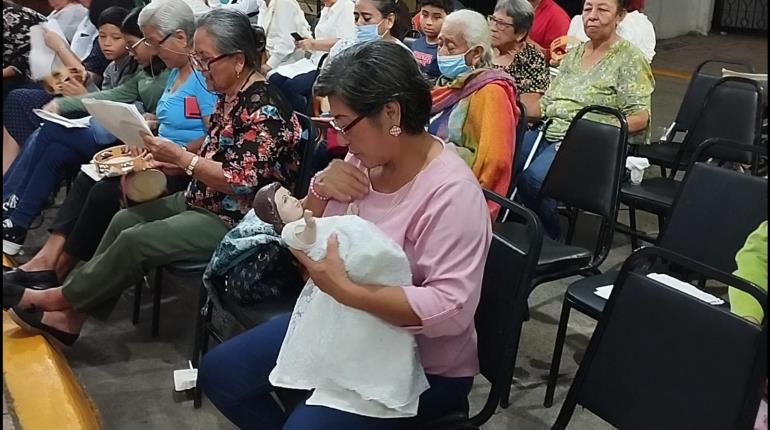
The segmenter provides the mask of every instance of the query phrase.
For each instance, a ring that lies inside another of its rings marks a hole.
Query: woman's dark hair
[[[137,7],[130,10],[125,17],[120,25],[121,31],[122,33],[132,35],[139,38],[143,38],[144,36],[138,24],[138,17],[143,7]]]
[[[266,35],[264,29],[250,23],[248,16],[239,11],[229,9],[219,8],[208,12],[198,19],[196,25],[197,29],[206,29],[207,33],[214,39],[216,48],[220,53],[225,54],[240,52],[245,56],[245,65],[257,70],[261,65],[262,54],[266,46]]]
[[[125,19],[129,11],[129,10],[119,6],[113,6],[104,10],[99,17],[98,22],[97,29],[104,25],[109,24],[113,25],[119,28],[122,28],[122,23]]]
[[[370,0],[385,19],[389,14],[394,14],[394,25],[390,30],[390,34],[397,39],[402,40],[406,34],[411,28],[411,15],[408,8],[403,2],[402,0]]]
[[[99,19],[102,13],[107,9],[114,6],[118,6],[130,11],[134,6],[134,0],[92,0],[91,4],[88,10],[89,21],[98,28],[99,24]]]
[[[421,133],[428,122],[432,103],[429,83],[420,72],[412,54],[399,44],[382,40],[376,40],[355,45],[341,52],[324,66],[315,83],[314,89],[316,96],[337,96],[356,113],[371,116],[378,114],[387,102],[396,100],[399,104],[401,109],[401,127],[406,133],[415,134]]]

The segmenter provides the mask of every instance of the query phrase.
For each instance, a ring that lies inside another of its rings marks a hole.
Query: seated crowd
[[[622,36],[623,23],[630,25],[627,0],[586,0],[574,29],[579,39],[558,62],[551,58],[552,41],[569,33],[569,16],[552,0],[500,0],[487,18],[453,0],[422,0],[416,18],[420,35],[409,46],[403,42],[413,22],[403,2],[394,0],[325,0],[313,32],[296,0],[229,2],[212,8],[195,0],[154,0],[138,8],[126,0],[80,0],[79,16],[90,40],[69,40],[48,32],[45,41],[65,66],[82,69],[86,80],[63,82],[55,97],[28,77],[29,28],[47,17],[4,0],[4,153],[19,155],[3,169],[3,252],[12,256],[22,249],[28,231],[58,191],[64,177],[72,184],[39,252],[21,266],[3,274],[3,306],[23,329],[42,333],[57,344],[74,345],[89,317],[107,318],[123,291],[137,284],[151,270],[178,261],[208,261],[226,234],[248,215],[258,189],[275,182],[292,191],[299,182],[302,159],[300,115],[314,116],[327,137],[348,150],[344,160],[334,160],[314,175],[300,209],[309,218],[357,214],[383,231],[407,255],[412,283],[387,289],[350,277],[329,240],[329,253],[322,260],[299,256],[312,283],[338,302],[413,333],[429,388],[419,395],[419,419],[432,419],[463,407],[479,369],[474,320],[497,205],[486,203],[481,188],[505,195],[518,186],[517,200],[537,213],[549,237],[561,238],[556,201],[539,199],[539,192],[573,117],[584,107],[597,104],[619,110],[627,119],[631,145],[648,143],[654,81],[649,54]],[[200,367],[200,386],[218,409],[240,428],[273,429],[350,428],[396,429],[416,418],[389,419],[303,402],[287,416],[273,397],[270,373],[294,321],[287,315],[245,331],[207,353]],[[164,197],[132,200],[121,177],[95,179],[78,169],[100,151],[120,142],[94,118],[84,128],[69,128],[36,116],[33,107],[70,118],[86,117],[84,97],[137,105],[154,135],[143,134],[144,160],[167,177]],[[529,165],[523,165],[540,131],[533,129],[517,142],[518,123],[551,120]],[[70,6],[64,6],[46,19],[59,19]],[[255,26],[246,13],[257,12]]]

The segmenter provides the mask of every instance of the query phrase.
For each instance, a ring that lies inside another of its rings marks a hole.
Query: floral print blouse
[[[549,69],[546,63],[544,54],[531,43],[526,42],[521,50],[518,51],[510,64],[506,66],[496,65],[494,67],[504,71],[513,77],[515,81],[518,94],[531,93],[538,93],[543,94],[548,89],[550,82],[550,78]]]
[[[562,140],[573,118],[582,108],[592,105],[599,105],[617,109],[627,116],[645,111],[650,111],[651,97],[655,84],[653,75],[649,64],[641,51],[632,45],[627,40],[621,39],[609,48],[604,57],[589,69],[584,70],[581,64],[587,42],[572,49],[562,61],[558,74],[552,79],[551,86],[540,100],[541,112],[553,121],[546,131],[546,139],[552,142],[558,142]],[[646,131],[629,137],[629,143],[642,143],[649,140],[649,126]],[[587,118],[610,124],[618,122],[614,118],[602,115],[588,115]]]
[[[3,68],[10,66],[14,67],[18,71],[20,75],[25,76],[29,74],[29,62],[28,58],[30,49],[29,28],[42,22],[46,22],[46,18],[41,14],[29,8],[20,6],[6,6],[4,3],[3,10],[3,49],[2,64]]]
[[[203,158],[222,163],[225,178],[232,188],[234,194],[225,194],[214,189],[197,179],[192,180],[186,193],[188,207],[206,209],[216,214],[231,227],[235,226],[251,208],[253,198],[257,190],[267,184],[277,181],[290,190],[294,189],[298,176],[300,160],[300,146],[301,126],[290,106],[274,86],[264,81],[256,82],[241,92],[229,115],[224,116],[224,98],[220,97],[210,118],[210,129],[198,155]]]

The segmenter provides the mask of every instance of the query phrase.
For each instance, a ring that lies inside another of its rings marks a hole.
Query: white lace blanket
[[[315,391],[306,404],[325,406],[361,415],[384,418],[408,417],[417,415],[419,397],[429,386],[422,367],[413,335],[368,313],[342,305],[318,288],[309,279],[298,299],[275,367],[268,378],[274,386]],[[299,241],[295,234],[304,228],[304,219],[286,225],[282,233],[283,238],[289,246],[303,250],[315,261],[325,258],[328,236],[337,232],[340,254],[351,280],[358,283],[392,286],[410,285],[412,281],[408,259],[401,248],[373,224],[355,215],[317,218],[317,241],[309,247]]]

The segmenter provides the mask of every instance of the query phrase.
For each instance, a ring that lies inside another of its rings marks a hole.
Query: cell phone
[[[196,96],[186,96],[184,100],[184,114],[186,118],[198,118],[196,119],[202,118],[201,112],[197,100]]]
[[[305,39],[296,32],[292,32],[291,35],[295,40],[295,41],[299,42],[300,41]]]

